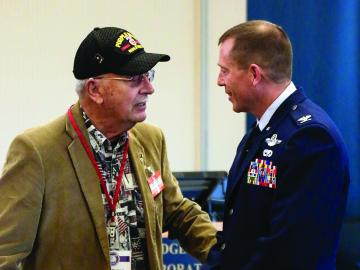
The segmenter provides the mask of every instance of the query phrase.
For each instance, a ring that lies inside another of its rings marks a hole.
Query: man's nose
[[[224,81],[223,76],[219,73],[217,80],[218,87],[219,86],[224,86]]]
[[[142,81],[143,83],[142,87],[140,91],[141,94],[147,94],[149,95],[153,94],[155,90],[152,84],[146,76],[145,76]]]

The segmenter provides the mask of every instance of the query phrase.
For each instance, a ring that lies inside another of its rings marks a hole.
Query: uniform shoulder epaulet
[[[297,126],[302,126],[313,123],[314,118],[313,120],[313,115],[303,106],[295,104],[294,104],[291,109],[291,110],[290,114]]]

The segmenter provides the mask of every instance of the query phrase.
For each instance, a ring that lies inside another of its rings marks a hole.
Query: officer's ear
[[[103,98],[101,89],[101,85],[99,80],[94,78],[89,78],[86,82],[84,87],[85,87],[84,91],[85,90],[89,98],[94,102],[98,104],[100,104],[103,102]]]
[[[250,64],[249,69],[248,69],[251,82],[253,86],[257,86],[261,81],[262,79],[262,75],[264,71],[263,70],[259,65],[255,64]]]

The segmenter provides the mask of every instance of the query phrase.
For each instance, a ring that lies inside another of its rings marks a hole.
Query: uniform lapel
[[[260,146],[262,141],[268,136],[273,133],[277,126],[281,121],[289,112],[292,108],[296,108],[297,104],[303,101],[306,97],[304,93],[301,89],[298,89],[284,101],[276,111],[270,120],[267,126],[271,127],[267,130],[266,127],[255,140],[251,144],[247,153],[243,153],[245,144],[249,138],[250,132],[245,135],[238,148],[237,154],[234,161],[229,173],[228,184],[226,195],[229,203],[231,196],[234,191],[236,186],[240,183],[248,169],[251,161],[255,156]],[[244,154],[246,156],[243,158],[240,156]]]
[[[68,133],[73,139],[72,143],[67,147],[79,182],[85,199],[88,205],[90,212],[97,234],[101,246],[105,257],[109,261],[109,248],[105,227],[104,209],[102,200],[101,191],[99,180],[95,170],[88,156],[68,118],[66,119],[66,129]],[[75,120],[87,141],[90,146],[89,138],[81,116],[79,104],[77,104],[72,107],[72,113]]]
[[[226,195],[227,198],[231,198],[231,196],[236,187],[240,182],[243,177],[243,174],[247,171],[249,163],[255,155],[265,134],[262,132],[256,137],[248,148],[248,152],[244,154],[244,147],[250,136],[250,132],[248,132],[240,144],[239,149],[231,169],[229,176],[229,180]],[[241,156],[244,155],[244,157]]]
[[[226,193],[226,198],[230,198],[229,197],[233,190],[239,178],[239,171],[242,164],[241,162],[240,164],[241,157],[245,154],[244,151],[244,146],[246,143],[250,135],[250,132],[247,132],[241,141],[237,149],[237,152],[234,160],[229,172],[227,188]]]

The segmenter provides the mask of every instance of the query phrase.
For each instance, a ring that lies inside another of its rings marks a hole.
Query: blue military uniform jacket
[[[297,90],[282,103],[263,130],[248,147],[244,147],[248,139],[250,131],[240,142],[235,159],[229,173],[224,216],[224,230],[218,234],[219,243],[208,256],[210,261],[220,255],[221,269],[253,270],[257,269],[272,270],[289,270],[334,269],[340,229],[345,209],[349,178],[348,158],[343,141],[334,123],[324,111],[305,96],[302,90]]]

